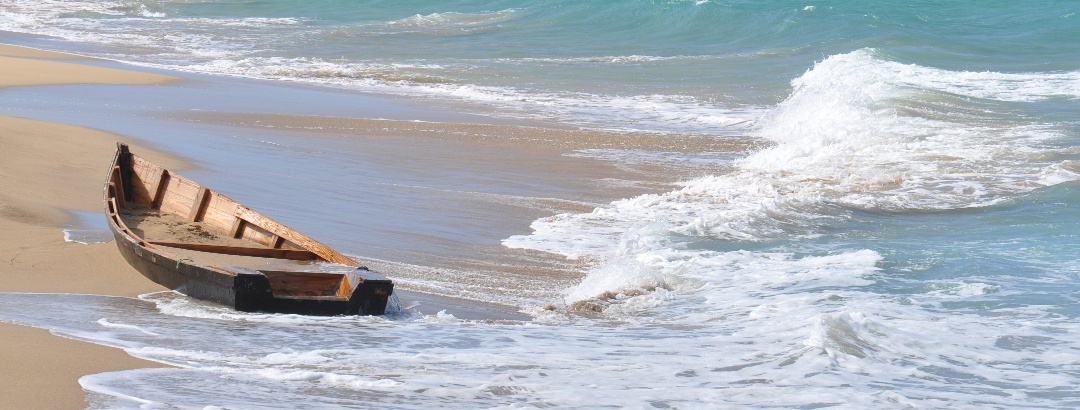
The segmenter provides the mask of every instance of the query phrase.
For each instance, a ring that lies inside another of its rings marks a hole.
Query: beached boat
[[[237,310],[320,315],[363,314],[383,314],[394,286],[390,280],[359,265],[353,260],[275,221],[199,184],[132,154],[126,144],[119,144],[104,189],[104,203],[108,221],[120,251],[127,261],[145,276],[157,283],[191,297],[221,303]]]

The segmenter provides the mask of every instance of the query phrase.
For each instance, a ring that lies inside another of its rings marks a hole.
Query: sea
[[[1080,3],[991,1],[453,0],[117,0],[6,0],[0,4],[2,42],[98,57],[94,64],[169,73],[189,79],[178,85],[119,89],[93,85],[13,88],[0,91],[0,114],[75,124],[127,135],[195,161],[187,174],[350,255],[369,259],[405,291],[504,307],[501,314],[420,308],[403,292],[387,316],[325,318],[237,312],[166,291],[133,298],[67,294],[0,294],[0,321],[44,328],[64,337],[121,348],[134,356],[175,366],[87,375],[80,380],[93,408],[197,409],[334,408],[830,408],[1071,409],[1080,407],[1080,39]],[[206,120],[205,112],[375,119],[407,124],[479,123],[641,136],[655,142],[573,149],[555,159],[623,167],[630,173],[591,181],[549,182],[577,172],[571,166],[534,164],[532,151],[490,134],[486,145],[443,140],[399,147],[400,138],[361,138],[327,130],[240,126]],[[736,149],[677,149],[659,142],[689,137],[704,145],[722,142]],[[69,229],[92,243],[94,225]]]

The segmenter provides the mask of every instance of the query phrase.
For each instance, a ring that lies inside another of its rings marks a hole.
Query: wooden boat
[[[394,286],[390,280],[359,265],[353,260],[293,230],[214,191],[132,154],[126,144],[119,144],[104,189],[104,203],[108,221],[121,253],[129,263],[150,280],[191,297],[220,303],[240,311],[257,311],[314,315],[383,314]]]

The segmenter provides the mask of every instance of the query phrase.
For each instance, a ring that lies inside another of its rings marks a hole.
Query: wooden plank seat
[[[204,252],[231,255],[272,258],[294,260],[313,260],[319,258],[316,254],[307,250],[301,250],[270,248],[231,246],[219,245],[169,242],[149,241],[148,243],[154,245]]]

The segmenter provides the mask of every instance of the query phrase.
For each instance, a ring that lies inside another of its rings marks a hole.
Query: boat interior
[[[109,215],[123,231],[144,246],[173,257],[177,260],[210,268],[232,275],[246,269],[255,270],[268,277],[274,295],[286,297],[348,297],[357,284],[345,279],[359,266],[355,261],[216,192],[127,152],[127,159],[123,158],[126,147],[122,147],[118,157],[118,164],[126,160],[131,164],[130,170],[118,165],[113,167],[106,193]]]

